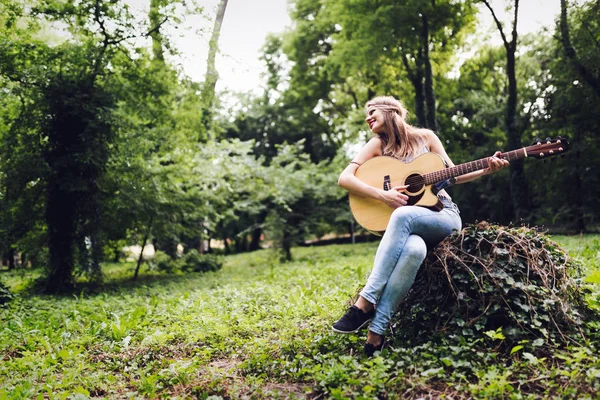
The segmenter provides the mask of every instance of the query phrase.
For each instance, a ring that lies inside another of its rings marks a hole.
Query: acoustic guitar
[[[389,190],[396,186],[409,185],[402,193],[409,196],[408,205],[413,205],[427,207],[437,211],[444,208],[437,196],[436,184],[475,171],[489,168],[489,157],[447,168],[443,159],[437,153],[425,153],[407,164],[390,156],[381,156],[370,159],[360,166],[355,172],[355,176],[363,182],[373,187]],[[394,209],[379,200],[365,197],[350,193],[349,197],[351,211],[356,221],[366,229],[381,236],[387,227],[391,215]],[[499,158],[512,161],[530,157],[543,159],[564,153],[569,147],[569,143],[566,139],[559,137],[553,140],[549,138],[544,142],[539,141],[530,146],[500,154]]]

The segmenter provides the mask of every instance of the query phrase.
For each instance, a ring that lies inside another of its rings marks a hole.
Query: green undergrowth
[[[294,249],[295,261],[281,265],[276,254],[268,250],[226,257],[220,271],[169,275],[145,270],[137,283],[130,282],[131,264],[106,265],[107,281],[103,290],[87,291],[64,297],[28,295],[22,290],[29,275],[10,275],[4,280],[16,294],[13,300],[0,308],[0,399],[27,398],[209,398],[379,398],[600,398],[600,369],[597,328],[592,321],[586,324],[587,338],[543,354],[530,350],[527,343],[509,355],[499,351],[506,336],[501,328],[471,336],[452,335],[398,340],[394,334],[381,354],[369,359],[360,354],[366,332],[355,335],[334,335],[329,325],[340,316],[369,272],[376,243]],[[553,237],[583,263],[591,306],[597,306],[599,289],[593,280],[597,271],[598,237]]]

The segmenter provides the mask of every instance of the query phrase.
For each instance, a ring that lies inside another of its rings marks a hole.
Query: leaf
[[[534,340],[532,344],[534,345],[532,346],[538,347],[542,346],[545,342],[546,341],[542,338],[537,338],[539,339]]]
[[[420,375],[424,377],[428,377],[433,376],[438,374],[444,370],[443,367],[438,367],[440,368],[431,368],[420,373]]]
[[[511,355],[517,352],[523,348],[523,346],[521,345],[517,345],[512,348],[510,353]]]
[[[445,357],[440,360],[441,361],[445,364],[445,365],[449,367],[453,365],[453,362],[450,358],[446,357]]]
[[[533,354],[526,352],[523,353],[523,358],[527,359],[529,362],[535,365],[538,364],[539,361],[537,357],[536,358]]]

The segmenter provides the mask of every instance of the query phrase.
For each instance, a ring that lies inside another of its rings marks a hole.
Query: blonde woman
[[[354,176],[361,164],[374,157],[387,155],[408,163],[425,152],[433,152],[442,157],[448,166],[454,166],[437,135],[432,131],[415,127],[406,122],[407,110],[398,100],[390,96],[375,97],[366,104],[366,122],[374,135],[342,172],[338,182],[341,187],[357,195],[378,199],[394,209],[388,225],[377,250],[372,271],[356,302],[333,326],[334,331],[340,333],[355,333],[371,321],[364,350],[368,356],[382,349],[386,330],[397,307],[412,286],[418,270],[426,255],[427,250],[461,227],[459,210],[445,190],[441,189],[437,194],[444,207],[441,211],[434,211],[424,207],[407,205],[408,197],[402,191],[409,186],[398,186],[386,191],[367,185]],[[489,168],[460,176],[451,183],[462,184],[507,167],[508,162],[497,157],[497,151],[490,159]]]

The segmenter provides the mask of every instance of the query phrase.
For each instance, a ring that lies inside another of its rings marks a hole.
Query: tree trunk
[[[585,211],[585,203],[584,201],[587,197],[584,188],[584,179],[588,166],[586,162],[582,160],[581,149],[586,147],[581,145],[585,143],[585,127],[576,125],[573,134],[573,143],[574,157],[572,157],[573,163],[573,169],[569,176],[569,186],[573,189],[567,191],[567,195],[571,204],[575,210],[575,215],[572,228],[578,233],[586,232]]]
[[[168,235],[169,236],[162,237],[157,240],[157,248],[164,252],[172,259],[176,259],[178,256],[177,248],[178,242],[174,236]]]
[[[46,212],[46,218],[48,233],[49,261],[49,271],[47,282],[46,291],[50,293],[66,292],[72,290],[74,286],[74,280],[73,276],[74,264],[73,254],[75,235],[75,225],[77,202],[74,194],[66,192],[59,187],[59,183],[55,181],[61,178],[52,173],[49,179]]]
[[[436,132],[438,131],[436,112],[436,105],[435,94],[433,84],[433,75],[431,61],[429,51],[429,29],[428,20],[424,13],[422,16],[422,22],[423,26],[422,33],[423,62],[424,72],[424,88],[426,116],[426,127]]]
[[[102,272],[100,264],[103,258],[103,248],[102,243],[99,232],[96,230],[95,232],[91,233],[90,237],[91,241],[91,266],[90,277],[91,281],[97,283],[101,283],[103,279]]]
[[[515,65],[515,60],[516,40],[514,40],[515,46],[511,46],[511,51],[507,53],[507,74],[509,83],[508,88],[508,98],[505,118],[507,129],[508,149],[522,148],[521,133],[517,126],[516,118],[517,108],[517,87]],[[511,195],[514,206],[516,220],[518,221],[528,216],[530,209],[530,201],[529,192],[524,172],[524,164],[523,160],[512,161],[509,167]]]
[[[220,32],[228,0],[221,0],[219,4],[218,10],[213,29],[211,39],[209,43],[209,52],[207,62],[207,68],[204,86],[202,92],[202,102],[204,108],[202,118],[202,122],[207,133],[210,131],[212,122],[214,95],[215,97],[215,89],[218,78],[218,73],[215,66],[216,55],[218,50],[218,41],[220,36]]]
[[[137,264],[134,275],[133,280],[136,280],[138,276],[141,265],[143,258],[143,252],[148,240],[151,231],[153,219],[153,217],[151,217],[149,223],[148,228],[145,234],[142,245],[139,257],[138,258]]]
[[[417,118],[417,122],[418,126],[423,127],[427,127],[426,107],[425,102],[425,98],[422,69],[418,65],[416,72],[416,76],[414,80],[410,80],[412,81],[415,92],[415,114]]]
[[[231,251],[229,243],[229,239],[227,238],[226,238],[223,240],[224,244],[224,248],[225,254],[231,254]]]
[[[416,66],[413,70],[410,66],[408,59],[409,54],[404,54],[402,60],[404,64],[411,82],[415,91],[415,115],[417,119],[417,125],[421,127],[426,127],[427,124],[425,108],[425,99],[423,81],[422,60],[422,51],[419,49],[416,59]]]
[[[253,230],[251,236],[251,240],[249,246],[249,251],[255,251],[260,249],[260,244],[262,232],[262,228],[258,227]]]
[[[10,245],[8,252],[8,270],[14,270],[15,268],[15,249],[11,246]]]
[[[282,257],[282,261],[287,262],[292,261],[293,257],[292,256],[291,250],[292,246],[292,236],[285,227],[283,230],[283,234],[280,245],[281,245]]]
[[[85,239],[85,234],[79,234],[76,239],[77,253],[77,261],[79,265],[79,268],[87,274],[90,270],[90,258]]]

